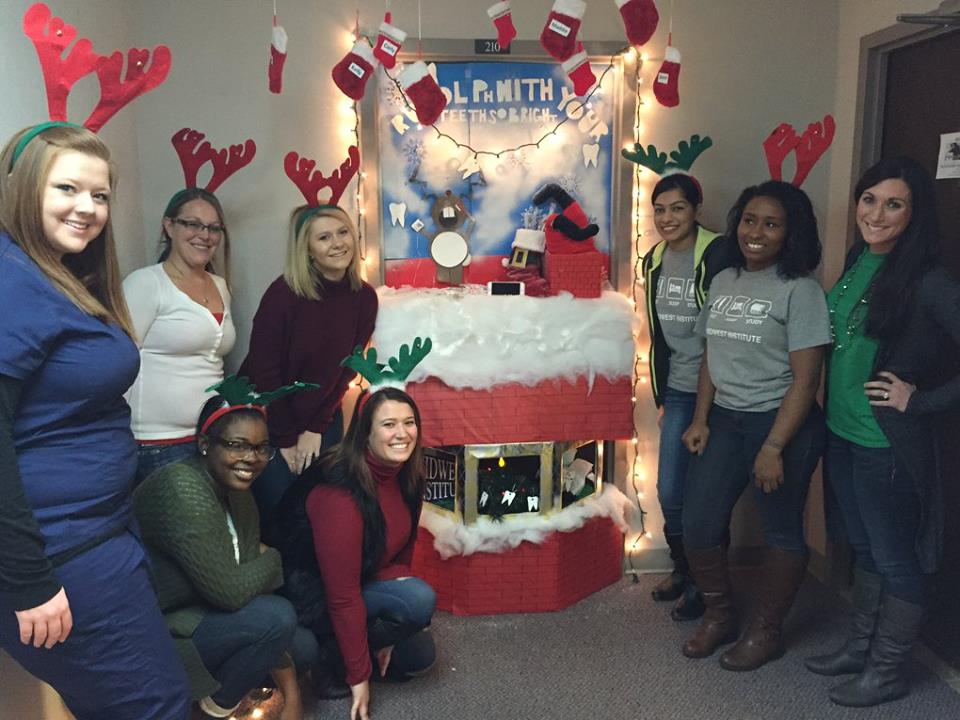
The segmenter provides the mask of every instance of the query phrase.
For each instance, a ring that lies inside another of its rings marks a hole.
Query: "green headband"
[[[295,223],[295,237],[298,237],[302,229],[306,222],[316,216],[320,210],[341,209],[338,205],[330,204],[324,204],[310,207],[302,213]]]
[[[169,201],[163,213],[163,217],[171,217],[171,213],[174,207],[180,200],[184,196],[189,192],[197,188],[186,188],[181,190],[180,190],[173,195]]]
[[[34,126],[23,135],[16,145],[13,152],[8,173],[13,171],[14,166],[28,144],[38,135],[49,129],[56,127],[70,127],[82,129],[82,126],[73,123],[62,121],[49,121]]]

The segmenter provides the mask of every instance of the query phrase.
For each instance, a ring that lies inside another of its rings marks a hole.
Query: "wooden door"
[[[960,29],[893,51],[889,56],[882,139],[882,156],[908,155],[918,160],[935,176],[941,133],[960,132]],[[960,410],[943,419],[940,429],[943,435],[943,486],[945,501],[945,528],[943,565],[932,594],[931,616],[924,633],[924,641],[950,664],[960,670],[960,622],[956,610],[957,600],[960,596]],[[960,179],[935,180],[942,240],[942,253],[945,264],[960,278]],[[960,349],[954,347],[944,372],[960,372]]]

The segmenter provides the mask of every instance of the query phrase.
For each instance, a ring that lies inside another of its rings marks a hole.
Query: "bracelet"
[[[783,444],[777,441],[768,438],[764,441],[763,445],[767,445],[779,450],[782,450],[784,446]]]

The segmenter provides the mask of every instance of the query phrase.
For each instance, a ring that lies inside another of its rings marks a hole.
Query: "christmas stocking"
[[[283,27],[276,24],[276,19],[272,31],[272,38],[270,50],[270,60],[268,68],[268,73],[269,89],[271,93],[278,94],[282,92],[282,73],[285,61],[287,55],[286,50],[288,37]]]
[[[446,99],[439,86],[423,61],[417,61],[403,69],[397,79],[416,110],[418,120],[421,125],[431,125],[439,118],[447,103]]]
[[[503,0],[496,3],[487,9],[488,16],[491,18],[498,33],[497,41],[500,47],[505,49],[508,48],[512,40],[516,35],[516,31],[512,19],[512,14],[509,0]]]
[[[574,85],[574,93],[579,97],[585,95],[596,82],[596,77],[593,72],[587,56],[580,43],[578,47],[578,52],[562,63],[562,67]]]
[[[664,61],[660,68],[654,83],[654,94],[657,100],[665,107],[673,107],[679,104],[679,81],[681,54],[674,46],[667,46]]]
[[[407,37],[407,33],[391,24],[391,14],[386,12],[384,22],[380,24],[378,37],[373,51],[374,55],[386,69],[392,69],[396,63],[396,56],[402,44]]]
[[[577,36],[586,6],[585,0],[555,0],[551,11],[540,37],[541,44],[552,57],[561,62],[569,58],[575,53]]]
[[[635,46],[642,46],[650,39],[656,29],[659,19],[659,14],[653,0],[615,0],[623,20],[628,40]]]
[[[332,69],[332,77],[338,88],[346,95],[352,99],[358,101],[362,99],[367,81],[374,73],[377,61],[369,45],[362,41],[356,41],[346,56]]]

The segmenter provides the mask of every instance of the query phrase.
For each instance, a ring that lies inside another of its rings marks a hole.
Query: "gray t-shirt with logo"
[[[738,411],[763,412],[778,408],[794,377],[788,360],[790,352],[831,343],[829,319],[824,291],[815,279],[806,277],[784,280],[777,275],[776,265],[763,270],[751,272],[729,268],[718,273],[711,283],[708,300],[696,323],[696,332],[706,340],[709,373],[716,389],[715,402],[722,407]]]
[[[670,359],[667,387],[686,392],[696,392],[704,342],[702,337],[695,333],[695,325],[699,311],[696,303],[695,286],[694,251],[692,247],[688,251],[674,252],[668,246],[663,253],[655,301],[657,315],[665,341],[670,350]]]

